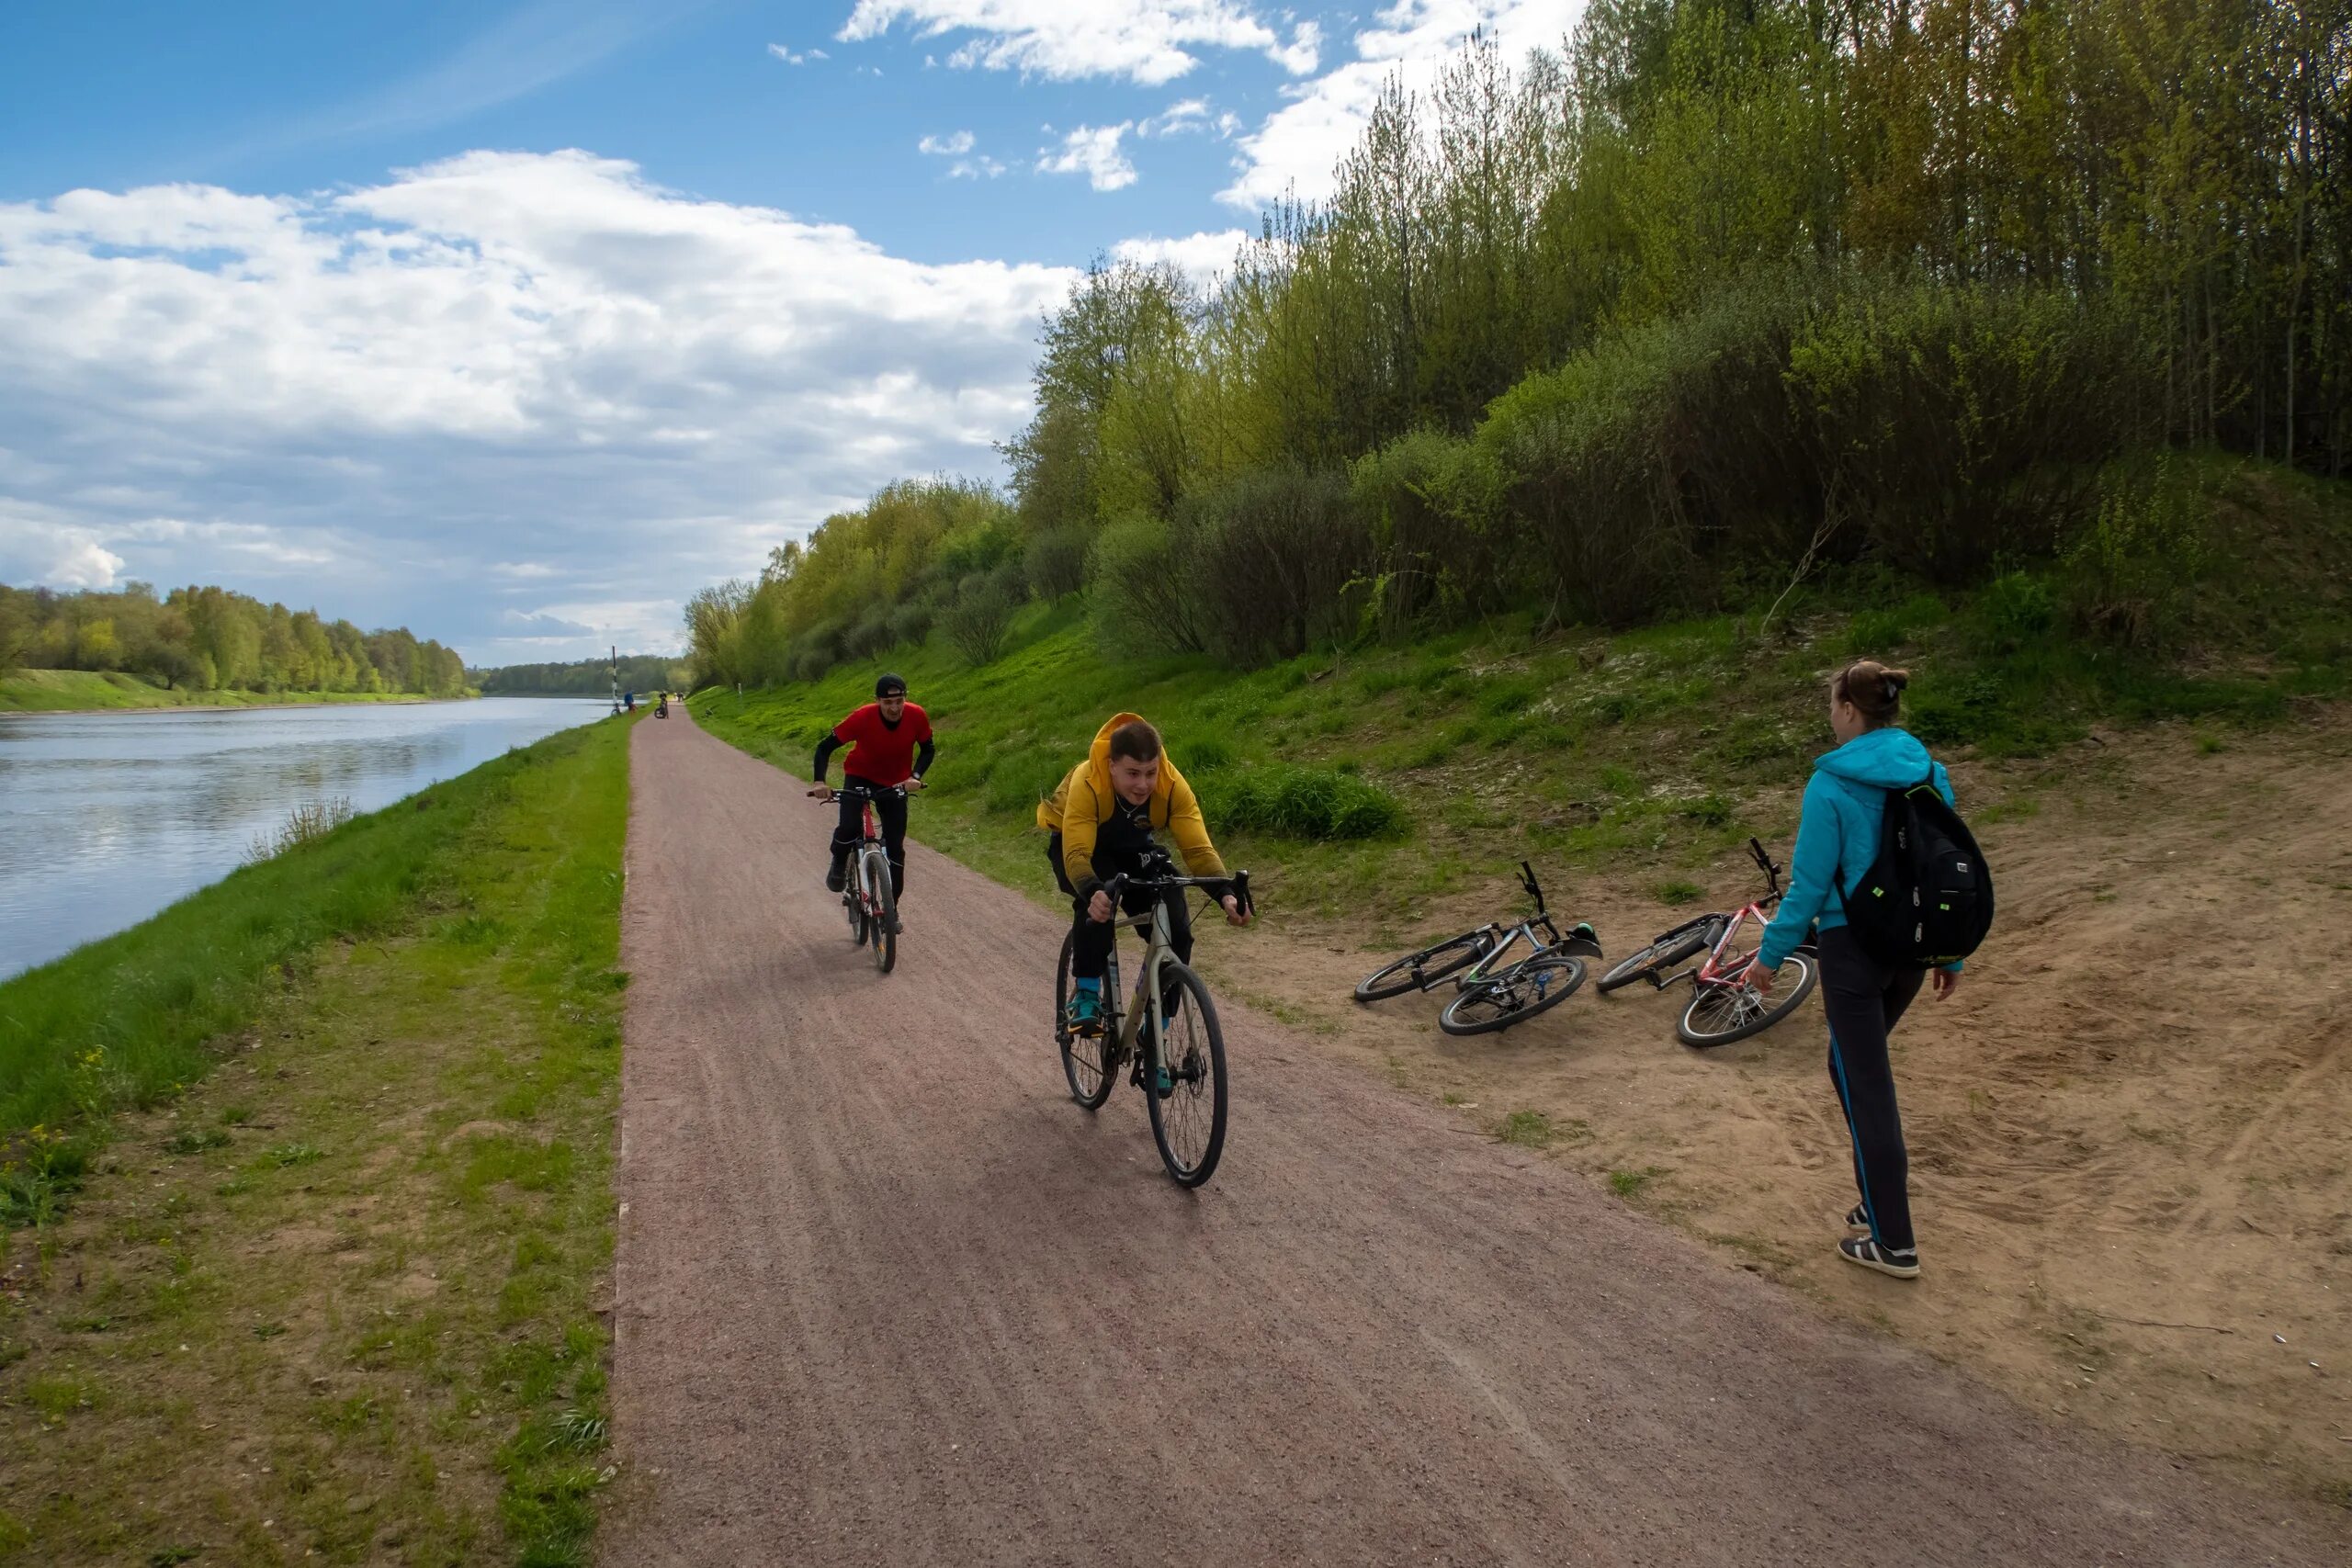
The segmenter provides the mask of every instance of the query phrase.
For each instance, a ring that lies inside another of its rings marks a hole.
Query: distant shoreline
[[[52,714],[198,712],[409,704],[475,700],[479,693],[461,697],[430,697],[416,694],[206,692],[190,697],[232,699],[224,701],[176,700],[174,690],[151,686],[133,678],[110,679],[104,672],[26,670],[0,677],[0,717]]]

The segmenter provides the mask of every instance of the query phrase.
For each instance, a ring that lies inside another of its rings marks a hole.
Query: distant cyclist
[[[918,792],[936,753],[932,728],[924,709],[907,701],[907,684],[900,676],[886,673],[875,682],[876,701],[851,711],[818,745],[813,758],[811,797],[831,801],[840,797],[841,811],[831,840],[830,866],[824,880],[827,890],[839,893],[845,884],[847,857],[862,837],[862,801],[841,797],[824,783],[831,755],[840,745],[852,746],[844,763],[844,787],[862,787],[878,793],[874,804],[883,831],[891,874],[894,903],[903,891],[907,804],[903,795],[881,793],[902,785]]]
[[[1078,1029],[1092,1028],[1102,1019],[1103,978],[1115,939],[1112,901],[1104,885],[1117,874],[1147,875],[1160,852],[1151,835],[1156,828],[1169,829],[1192,876],[1222,878],[1227,871],[1213,844],[1196,797],[1166,753],[1159,731],[1137,715],[1120,712],[1102,726],[1083,760],[1039,807],[1037,821],[1050,832],[1057,879],[1073,896],[1074,936],[1069,1022]],[[1193,945],[1188,908],[1180,898],[1166,904],[1171,946],[1179,961],[1190,963]],[[1232,888],[1215,889],[1230,925],[1249,924]],[[1129,889],[1122,900],[1127,914],[1142,914],[1152,907],[1149,893]]]
[[[1889,1035],[1928,977],[1924,970],[1889,968],[1870,955],[1849,928],[1844,899],[1859,892],[1877,856],[1889,795],[1929,780],[1947,804],[1954,801],[1948,773],[1897,720],[1909,672],[1864,659],[1838,672],[1831,682],[1829,718],[1837,747],[1819,758],[1804,793],[1789,891],[1764,932],[1744,983],[1769,994],[1782,963],[1818,920],[1822,1000],[1829,1029],[1828,1067],[1847,1120],[1860,1203],[1848,1215],[1848,1225],[1863,1233],[1838,1244],[1845,1260],[1898,1278],[1916,1278],[1921,1269],[1908,1197],[1907,1160],[1890,1058]],[[1932,971],[1932,993],[1939,1002],[1956,990],[1963,964],[1956,961]]]

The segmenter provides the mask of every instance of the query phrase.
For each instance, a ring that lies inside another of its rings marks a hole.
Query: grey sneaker
[[[1901,1279],[1917,1278],[1921,1270],[1917,1247],[1899,1251],[1883,1247],[1871,1236],[1847,1238],[1838,1244],[1839,1254],[1849,1262]]]

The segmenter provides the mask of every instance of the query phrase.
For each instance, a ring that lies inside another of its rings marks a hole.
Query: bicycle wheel
[[[1613,966],[1596,982],[1596,989],[1602,993],[1611,992],[1678,964],[1711,946],[1719,933],[1721,916],[1708,916],[1684,924],[1657,938],[1652,943]]]
[[[1168,1039],[1150,1041],[1144,1049],[1144,1086],[1154,1138],[1169,1173],[1182,1187],[1197,1187],[1210,1179],[1219,1160],[1227,1130],[1227,1100],[1225,1052],[1220,1027],[1206,987],[1187,965],[1170,962],[1162,972],[1174,977],[1177,1005],[1165,1021]],[[1153,1082],[1156,1070],[1164,1060],[1171,1081],[1164,1096]]]
[[[1772,1026],[1795,1010],[1812,991],[1818,979],[1818,965],[1812,956],[1793,953],[1783,964],[1780,983],[1770,997],[1759,997],[1750,988],[1734,982],[1719,982],[1698,987],[1678,1022],[1678,1036],[1693,1047],[1711,1048],[1747,1039]],[[1792,981],[1787,970],[1792,965],[1798,970]]]
[[[877,971],[888,976],[894,969],[898,944],[898,924],[888,859],[877,853],[868,855],[867,875],[874,909],[867,921]]]
[[[1073,1100],[1091,1111],[1104,1104],[1115,1083],[1115,1069],[1111,1060],[1112,1042],[1110,1030],[1099,1023],[1095,1034],[1075,1034],[1068,1023],[1068,1004],[1071,988],[1075,935],[1066,934],[1057,968],[1053,1032]]]
[[[1555,952],[1536,953],[1463,992],[1440,1014],[1440,1029],[1452,1035],[1464,1036],[1504,1030],[1558,1004],[1577,989],[1587,976],[1587,967],[1581,958]]]
[[[1363,1003],[1391,998],[1422,987],[1426,982],[1442,978],[1480,959],[1492,950],[1493,936],[1485,927],[1400,958],[1368,976],[1355,986],[1354,998]]]

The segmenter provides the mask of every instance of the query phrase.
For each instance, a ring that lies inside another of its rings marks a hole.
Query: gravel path
[[[628,990],[616,1278],[616,1433],[638,1483],[603,1538],[609,1564],[2336,1564],[2352,1560],[2334,1513],[2223,1488],[2149,1455],[2052,1427],[1925,1358],[1826,1324],[1800,1302],[1530,1155],[1476,1136],[1454,1116],[1370,1080],[1237,1003],[1222,1005],[1235,1080],[1232,1137],[1214,1182],[1188,1195],[1163,1176],[1131,1087],[1092,1117],[1069,1101],[1046,1028],[1058,924],[1023,898],[910,845],[908,930],[893,976],[863,963],[819,876],[829,816],[788,777],[674,718],[637,727],[623,940]]]

